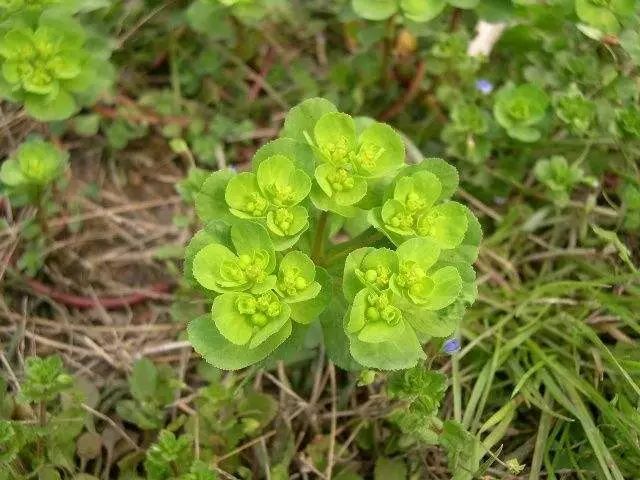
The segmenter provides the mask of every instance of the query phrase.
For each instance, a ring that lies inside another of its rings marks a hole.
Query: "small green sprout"
[[[53,355],[45,358],[33,357],[26,358],[25,367],[25,378],[22,384],[21,394],[22,398],[29,402],[46,402],[55,399],[58,394],[67,389],[72,385],[73,381],[72,377],[65,372],[61,357]]]
[[[564,123],[568,125],[574,133],[582,135],[586,134],[592,126],[596,117],[596,106],[593,101],[587,99],[574,85],[568,92],[557,96],[554,100],[555,111],[557,115]]]
[[[535,166],[534,171],[536,178],[548,188],[555,203],[559,206],[565,206],[569,201],[572,190],[581,183],[594,187],[597,186],[597,180],[593,177],[587,176],[582,168],[576,164],[569,165],[565,157],[561,156],[554,156],[550,158],[538,160]]]
[[[458,158],[462,158],[475,164],[480,164],[488,157],[491,145],[485,136],[489,128],[489,117],[487,113],[478,106],[473,104],[460,102],[455,105],[451,112],[451,121],[444,128],[441,135],[442,140],[448,145],[447,153]]]
[[[577,15],[580,20],[608,34],[615,34],[619,32],[621,28],[621,23],[633,15],[635,4],[635,0],[575,0],[575,10]]]
[[[476,6],[480,2],[477,0],[352,0],[352,7],[356,13],[363,18],[376,21],[387,19],[400,12],[409,20],[420,23],[429,21],[437,17],[444,9],[448,4],[455,7],[468,9]]]
[[[0,63],[2,70],[0,81],[0,95],[11,101],[23,103],[28,113],[35,118],[42,121],[62,120],[69,117],[78,110],[80,105],[92,102],[109,83],[112,76],[111,67],[105,59],[108,55],[87,46],[87,34],[82,26],[63,11],[47,10],[40,15],[36,23],[16,21],[12,28],[0,35]]]
[[[13,155],[3,163],[0,169],[0,181],[9,195],[16,204],[21,205],[28,202],[33,203],[38,202],[41,196],[48,187],[61,177],[67,166],[68,154],[59,150],[51,144],[37,138],[32,138],[21,145]]]
[[[508,85],[504,87],[497,93],[493,111],[497,121],[507,132],[510,137],[525,142],[534,142],[540,139],[541,133],[536,127],[544,118],[549,102],[547,94],[539,87],[533,84],[525,84],[518,86]]]

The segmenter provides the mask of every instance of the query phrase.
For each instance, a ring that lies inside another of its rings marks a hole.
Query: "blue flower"
[[[456,353],[460,350],[461,346],[460,340],[456,338],[450,338],[444,342],[442,350],[446,353],[451,355]]]
[[[480,79],[476,81],[475,86],[477,90],[486,95],[490,94],[493,90],[494,89],[494,85],[489,81],[485,79]]]

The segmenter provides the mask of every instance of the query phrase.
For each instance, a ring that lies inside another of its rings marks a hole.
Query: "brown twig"
[[[412,100],[416,97],[420,90],[421,85],[426,73],[426,63],[424,60],[420,60],[417,66],[416,71],[409,85],[402,96],[384,112],[378,118],[383,121],[387,121],[396,116],[403,111]]]
[[[82,296],[59,291],[35,279],[28,279],[27,283],[32,290],[37,293],[48,297],[60,303],[79,309],[87,309],[99,307],[110,310],[119,309],[141,303],[151,298],[155,298],[156,294],[166,293],[170,290],[170,285],[166,283],[158,283],[145,290],[141,290],[130,294],[114,297],[94,297]]]

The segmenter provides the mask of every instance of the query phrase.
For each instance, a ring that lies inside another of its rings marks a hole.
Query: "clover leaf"
[[[192,268],[193,276],[202,287],[219,293],[243,291],[248,290],[253,293],[263,293],[274,287],[276,280],[274,273],[276,261],[273,244],[264,228],[259,225],[248,222],[241,224],[236,224],[231,227],[231,242],[236,251],[221,243],[210,243],[195,254]]]
[[[525,142],[534,142],[540,139],[541,135],[540,131],[535,128],[543,119],[549,103],[549,99],[546,93],[539,87],[533,84],[524,84],[519,86],[507,85],[497,93],[493,111],[495,117],[498,122],[507,132],[510,137]]]

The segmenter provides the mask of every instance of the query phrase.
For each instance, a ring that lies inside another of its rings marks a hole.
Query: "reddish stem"
[[[258,79],[256,78],[248,94],[248,101],[255,101],[263,87],[264,80],[273,66],[275,58],[275,53],[273,49],[269,48],[266,53],[263,62],[263,64],[260,70]]]
[[[411,82],[402,96],[398,100],[379,116],[379,120],[386,121],[396,116],[403,111],[412,100],[416,97],[420,90],[421,85],[426,73],[426,64],[424,60],[420,60],[413,78]]]
[[[170,285],[166,283],[159,283],[151,285],[148,289],[125,295],[114,297],[98,297],[96,298],[71,294],[59,291],[35,279],[27,279],[27,283],[35,293],[46,296],[63,304],[80,309],[87,309],[101,307],[108,310],[119,309],[141,303],[151,298],[155,298],[156,294],[166,293],[170,290]]]

